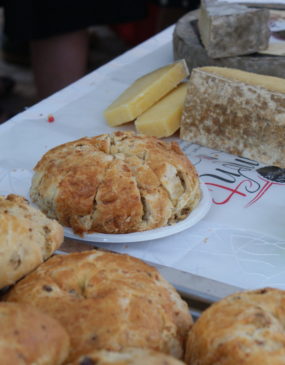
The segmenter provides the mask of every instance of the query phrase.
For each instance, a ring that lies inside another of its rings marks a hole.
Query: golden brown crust
[[[91,353],[81,356],[75,361],[68,365],[183,365],[183,362],[169,355],[148,349],[130,348],[119,352],[102,350],[94,351]]]
[[[110,135],[105,134],[91,138],[84,138],[58,146],[47,152],[37,164],[30,191],[31,198],[49,217],[58,219],[63,225],[72,227],[76,233],[81,234],[85,232],[122,233],[136,232],[152,229],[174,223],[185,218],[197,205],[201,196],[198,176],[194,167],[176,143],[165,143],[154,137],[148,137],[128,132],[117,132]]]
[[[21,303],[0,302],[0,365],[60,365],[67,357],[69,350],[69,336],[62,326],[53,318],[41,312],[32,306]]]
[[[271,288],[258,289],[260,290],[247,291],[231,295],[214,304],[204,312],[191,329],[187,342],[185,360],[187,364],[196,365],[234,365],[238,364],[249,365],[265,365],[269,364],[274,365],[283,365],[285,357],[285,291]]]
[[[188,306],[180,297],[176,291],[167,281],[162,278],[156,269],[131,256],[95,250],[65,255],[58,255],[51,258],[32,273],[16,284],[8,294],[6,299],[10,301],[17,301],[31,303],[60,321],[70,334],[72,347],[70,359],[97,349],[119,351],[126,347],[148,348],[170,354],[178,358],[182,357],[184,350],[184,343],[192,321]]]
[[[40,210],[33,207],[21,196],[11,194],[6,197],[0,195],[0,289],[13,283],[34,269],[50,256],[60,246],[63,241],[63,229],[57,221],[47,218]]]

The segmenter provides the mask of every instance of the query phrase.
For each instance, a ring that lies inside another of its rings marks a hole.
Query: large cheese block
[[[228,67],[261,74],[285,78],[285,57],[268,55],[254,54],[249,55],[228,57],[215,59],[209,57],[204,47],[201,43],[200,36],[197,27],[199,9],[188,13],[179,19],[175,26],[173,33],[173,53],[174,59],[185,59],[190,73],[193,68],[207,66]],[[271,10],[269,14],[273,14]]]
[[[245,6],[237,4],[231,4],[224,2],[213,2],[202,2],[199,14],[199,22],[198,22],[201,39],[209,56],[213,58],[230,57],[234,56],[250,54],[261,50],[265,50],[268,46],[270,33],[269,26],[269,9],[261,9],[249,8]]]
[[[138,117],[135,122],[135,126],[138,132],[148,136],[154,136],[159,138],[171,136],[173,134],[180,128],[180,122],[186,94],[187,87],[187,83],[182,83],[160,100],[150,108]]]
[[[180,60],[171,64],[155,70],[154,71],[143,76],[138,79],[128,88],[104,111],[104,115],[107,121],[110,126],[117,126],[134,120],[141,114],[172,90],[183,80],[189,75],[189,72],[185,60]]]
[[[262,162],[267,164],[285,167],[285,79],[251,73],[234,69],[214,67],[193,68],[190,78],[183,113],[182,113],[180,134],[181,138],[187,140],[216,149],[222,150]]]

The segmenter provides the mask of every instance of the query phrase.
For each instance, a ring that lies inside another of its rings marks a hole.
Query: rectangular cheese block
[[[224,2],[207,2],[202,2],[199,13],[198,23],[201,39],[209,57],[214,58],[219,58],[236,56],[249,54],[264,50],[268,47],[270,34],[269,25],[269,9],[261,9],[249,8],[245,6],[237,4],[231,4]]]
[[[165,66],[143,76],[138,79],[115,100],[104,112],[104,116],[110,126],[117,126],[133,120],[135,119],[174,88],[189,75],[189,72],[185,60],[180,60],[172,64]]]
[[[185,99],[187,87],[187,83],[182,83],[169,93],[150,108],[138,117],[135,122],[135,125],[137,132],[144,134],[148,136],[153,136],[161,138],[170,136],[176,132],[180,127],[180,122]]]
[[[180,135],[182,139],[190,141],[215,149],[221,150],[272,165],[285,167],[285,79],[251,73],[239,70],[217,67],[200,67],[192,70],[181,120]]]

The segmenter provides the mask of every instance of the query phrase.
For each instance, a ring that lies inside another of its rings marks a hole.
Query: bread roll
[[[50,256],[60,246],[63,241],[63,229],[57,221],[47,218],[40,210],[33,207],[21,196],[11,194],[6,197],[0,195],[0,289],[13,283],[34,269]]]
[[[186,337],[192,322],[192,318],[187,305],[169,283],[163,279],[156,269],[131,256],[96,250],[64,255],[57,255],[52,257],[31,274],[16,284],[8,294],[5,300],[20,302],[31,303],[43,311],[58,319],[67,330],[71,338],[71,349],[70,360],[94,350],[104,350],[120,351],[126,347],[148,348],[169,354],[182,359]]]
[[[130,348],[120,352],[109,351],[103,350],[94,351],[88,355],[82,356],[75,361],[69,365],[183,365],[183,362],[169,355],[158,352],[151,350],[146,349]]]
[[[30,305],[19,303],[0,302],[0,361],[1,365],[60,365],[67,357],[69,350],[69,336],[62,326],[54,319]]]
[[[189,334],[187,342],[185,360],[187,364],[196,365],[235,365],[239,364],[248,365],[280,365],[285,363],[285,291],[271,288],[267,288],[257,290],[241,292],[227,297],[209,307],[201,316],[194,325]]]
[[[194,167],[176,143],[163,142],[154,137],[148,137],[128,132],[116,132],[110,135],[105,134],[91,138],[84,138],[58,146],[47,152],[37,164],[34,169],[34,175],[30,192],[31,199],[39,206],[41,210],[51,218],[55,218],[64,226],[72,227],[75,233],[80,234],[96,232],[107,233],[125,233],[143,231],[175,223],[187,217],[192,210],[197,206],[201,196],[198,176]]]

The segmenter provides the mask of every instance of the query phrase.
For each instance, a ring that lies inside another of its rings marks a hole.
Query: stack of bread
[[[68,358],[70,362],[82,357],[92,357],[98,355],[93,351],[101,350],[110,351],[114,353],[131,348],[148,349],[164,353],[179,359],[183,357],[186,338],[192,323],[192,319],[187,305],[180,297],[173,287],[152,267],[133,257],[102,251],[95,250],[65,255],[56,255],[43,264],[36,270],[17,283],[5,296],[5,300],[12,302],[19,302],[34,306],[45,313],[59,321],[69,334],[71,345]],[[131,355],[125,354],[126,358]]]
[[[65,255],[52,255],[63,241],[63,230],[60,224],[48,218],[41,212],[29,204],[27,200],[17,195],[9,195],[0,199],[0,245],[1,255],[0,278],[0,289],[7,288],[2,294],[0,305],[0,365],[12,364],[17,365],[57,365],[70,363],[79,364],[117,364],[132,364],[141,363],[178,365],[184,354],[184,347],[187,334],[192,324],[192,318],[187,305],[172,286],[152,267],[130,256],[95,250]]]
[[[57,221],[49,219],[37,209],[31,206],[27,200],[20,196],[13,194],[6,196],[0,196],[0,293],[5,292],[14,284],[30,273],[49,258],[63,242],[63,228]],[[33,304],[15,303],[0,301],[0,361],[1,365],[11,364],[16,365],[61,365],[67,357],[70,349],[70,341],[68,333],[57,320],[36,308]]]
[[[194,324],[188,306],[172,285],[165,280],[155,268],[131,256],[99,250],[93,250],[70,254],[52,255],[62,240],[62,228],[58,223],[47,218],[38,210],[30,206],[26,200],[18,196],[11,195],[0,198],[0,222],[7,222],[0,226],[1,269],[0,274],[1,288],[10,285],[2,294],[0,304],[0,365],[99,365],[138,365],[142,364],[159,365],[177,365],[185,363],[190,365],[273,364],[284,364],[285,350],[285,291],[269,288],[240,292],[225,298],[206,309]],[[15,255],[16,251],[20,255],[16,266]],[[35,261],[33,253],[38,253]]]

